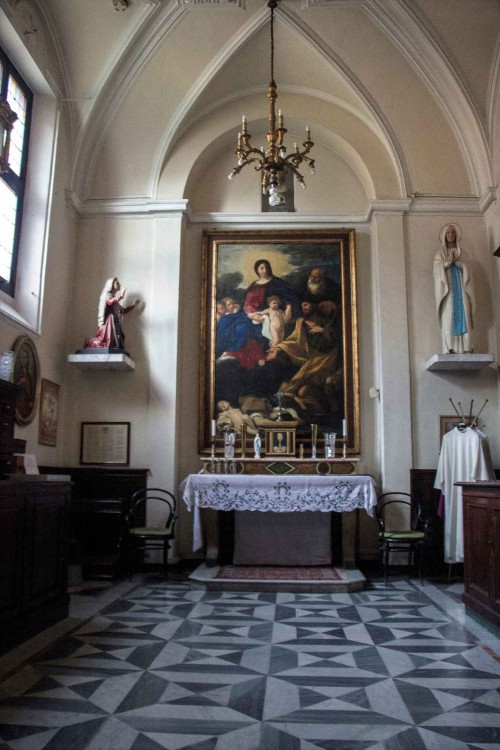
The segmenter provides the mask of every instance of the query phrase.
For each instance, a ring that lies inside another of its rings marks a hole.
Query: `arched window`
[[[24,193],[25,189],[30,125],[33,95],[30,89],[2,49],[0,47],[0,94],[8,103],[17,116],[12,130],[9,157],[9,168],[0,175],[0,289],[12,297],[14,296],[18,253],[20,239]]]

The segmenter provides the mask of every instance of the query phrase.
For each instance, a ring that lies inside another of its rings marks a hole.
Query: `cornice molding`
[[[231,7],[241,9],[246,9],[246,5],[245,0],[177,0],[177,5],[192,8],[221,7],[225,9]]]
[[[89,199],[81,202],[76,195],[70,191],[66,191],[66,205],[72,216],[82,219],[99,217],[118,218],[144,218],[177,217],[185,216],[190,224],[238,224],[265,225],[272,224],[297,225],[305,223],[325,226],[369,223],[375,214],[443,214],[483,216],[496,201],[497,188],[490,188],[481,198],[465,196],[443,196],[417,195],[403,199],[373,200],[368,202],[365,212],[348,214],[254,213],[232,213],[212,212],[195,214],[190,211],[187,199],[169,200],[158,200],[145,196],[108,199]]]
[[[349,8],[361,6],[366,0],[303,0],[302,4],[302,8],[306,9],[307,8],[326,8],[324,7],[333,8]]]
[[[481,197],[469,196],[442,196],[436,195],[414,194],[411,199],[410,210],[413,213],[444,214],[449,213],[453,214],[483,216],[488,209],[495,203],[497,188],[488,188]]]
[[[480,199],[480,203],[481,211],[486,214],[490,209],[490,208],[496,204],[498,187],[496,186],[494,187],[490,187],[483,195]]]
[[[200,214],[190,214],[188,224],[228,225],[236,225],[257,227],[271,225],[276,227],[283,226],[293,226],[306,225],[321,228],[329,228],[337,226],[356,225],[367,222],[367,214],[340,214],[330,215],[326,214],[270,213],[258,213],[254,214],[246,213],[223,213],[212,212]]]
[[[110,199],[88,199],[82,202],[73,191],[66,191],[65,197],[67,209],[82,219],[101,216],[106,217],[131,217],[136,216],[146,218],[162,216],[182,216],[187,210],[188,201],[184,199],[172,200],[155,200],[144,196]]]
[[[442,50],[443,45],[428,27],[412,0],[366,0],[362,8],[401,51],[432,93],[443,111],[456,137],[468,171],[472,192],[478,194],[483,192],[493,183],[489,147],[484,127],[476,107],[465,83],[458,73],[458,65],[454,62],[450,52],[445,56]]]

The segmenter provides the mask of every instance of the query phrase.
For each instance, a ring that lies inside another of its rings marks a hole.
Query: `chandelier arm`
[[[304,150],[303,151],[299,151],[298,147],[296,146],[294,151],[290,154],[284,158],[289,159],[295,156],[296,157],[305,158],[309,152],[310,152],[312,147],[314,144],[312,143],[311,145],[304,143],[303,146],[304,146]]]
[[[298,182],[304,187],[306,186],[305,181],[303,176],[293,164],[290,164],[289,167],[295,176]]]
[[[239,149],[235,152],[237,156],[243,159],[248,158],[248,155],[253,153],[257,155],[264,160],[266,154],[259,148],[253,147],[245,149]]]
[[[245,158],[242,163],[237,165],[233,170],[232,174],[235,175],[240,173],[245,166],[254,162],[256,162],[260,165],[255,167],[258,171],[263,168],[263,166],[260,160],[256,158]]]
[[[306,160],[306,158],[302,158],[300,154],[295,153],[286,157],[286,166],[287,168],[291,168],[292,166],[296,167]]]

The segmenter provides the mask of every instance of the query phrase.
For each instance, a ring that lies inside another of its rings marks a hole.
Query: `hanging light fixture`
[[[12,110],[8,102],[2,97],[0,97],[0,173],[4,173],[8,171],[9,167],[9,155],[11,131],[17,118],[17,114]]]
[[[268,196],[270,206],[278,206],[283,201],[279,189],[283,187],[285,176],[288,170],[292,171],[297,181],[305,188],[304,178],[297,168],[304,162],[314,175],[314,160],[307,156],[314,144],[311,139],[310,129],[306,125],[306,139],[303,143],[303,152],[295,142],[293,152],[287,155],[283,139],[287,130],[284,126],[284,118],[280,109],[276,119],[275,104],[278,96],[276,84],[274,80],[274,12],[279,0],[269,0],[268,5],[271,11],[270,28],[271,50],[271,80],[268,87],[267,96],[270,103],[270,108],[268,120],[269,128],[266,137],[268,143],[267,148],[256,148],[251,145],[251,136],[247,129],[247,122],[245,114],[242,119],[242,128],[238,135],[238,147],[235,152],[238,158],[237,165],[228,177],[229,180],[241,172],[247,164],[254,164],[255,170],[262,172],[261,184],[263,194]]]

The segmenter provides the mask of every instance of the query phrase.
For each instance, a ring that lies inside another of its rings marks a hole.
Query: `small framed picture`
[[[59,413],[59,385],[42,377],[41,384],[40,409],[38,435],[38,443],[43,445],[56,446],[57,440],[57,433]]]
[[[449,416],[439,416],[440,424],[440,436],[439,440],[441,446],[442,439],[445,434],[453,429],[458,425],[464,423],[464,420],[460,417],[456,415]]]
[[[82,422],[81,427],[81,440],[80,463],[84,465],[128,465],[130,449],[130,422]]]
[[[23,390],[16,403],[15,417],[16,423],[23,426],[31,423],[35,417],[38,404],[40,387],[40,364],[35,344],[29,336],[24,335],[17,338],[13,346],[14,357],[13,362],[12,381]]]
[[[295,456],[296,429],[279,428],[265,429],[265,450],[267,456],[286,457]]]

